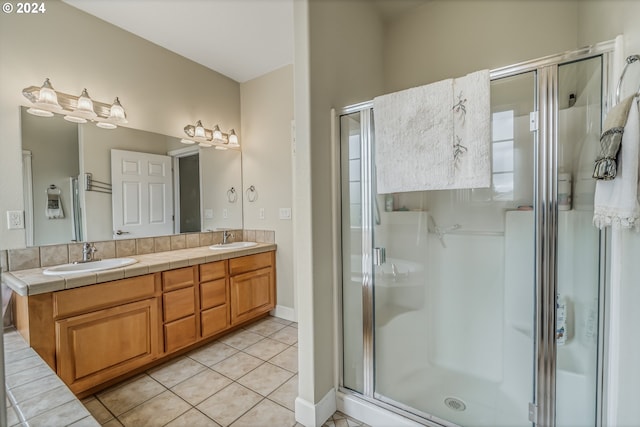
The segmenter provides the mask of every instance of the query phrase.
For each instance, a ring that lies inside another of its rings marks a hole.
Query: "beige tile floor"
[[[182,356],[83,400],[83,404],[101,425],[108,427],[181,426],[286,427],[297,426],[294,415],[294,401],[297,395],[298,382],[297,369],[297,324],[274,317],[268,317],[253,324]],[[328,427],[352,427],[365,425],[338,412],[324,424]]]

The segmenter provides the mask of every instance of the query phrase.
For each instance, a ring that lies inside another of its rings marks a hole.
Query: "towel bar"
[[[627,57],[625,61],[625,65],[621,73],[616,90],[616,102],[617,104],[620,100],[620,92],[622,83],[627,67],[631,64],[635,62],[640,61],[640,55],[635,54],[637,55],[631,55]],[[638,90],[638,91],[636,95],[640,95],[640,86]]]

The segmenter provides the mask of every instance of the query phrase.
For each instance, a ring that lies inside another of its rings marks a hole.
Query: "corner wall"
[[[367,1],[301,0],[294,2],[295,28],[295,83],[296,153],[294,157],[294,199],[296,214],[294,226],[296,241],[295,279],[297,284],[297,301],[299,336],[299,394],[296,404],[296,419],[306,426],[321,425],[335,408],[334,390],[338,372],[338,365],[335,350],[338,337],[335,322],[337,315],[334,262],[339,244],[334,228],[336,192],[336,177],[338,172],[337,149],[333,144],[331,110],[371,99],[382,92],[382,64],[383,24],[372,3]]]
[[[243,153],[243,188],[240,195],[243,199],[245,229],[267,229],[275,231],[275,242],[278,246],[276,254],[277,289],[277,300],[276,315],[295,321],[295,294],[293,276],[294,249],[292,219],[279,219],[280,208],[292,208],[293,203],[292,182],[292,132],[291,123],[293,119],[293,65],[289,65],[240,85],[242,126],[240,137]],[[246,191],[251,185],[255,186],[258,196],[255,202],[249,202]],[[292,215],[296,215],[296,211],[292,209]]]

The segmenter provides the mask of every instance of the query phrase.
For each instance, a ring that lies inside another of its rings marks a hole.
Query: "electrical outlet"
[[[24,216],[23,211],[7,211],[7,225],[8,229],[24,229]]]
[[[205,219],[213,219],[214,215],[213,210],[211,209],[205,209],[204,212]]]
[[[260,208],[259,211],[259,219],[264,220],[265,218],[265,210],[264,208]]]

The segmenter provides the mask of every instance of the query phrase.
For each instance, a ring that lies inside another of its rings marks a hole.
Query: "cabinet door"
[[[56,330],[57,372],[74,393],[78,393],[145,364],[155,359],[158,353],[158,305],[155,298],[153,298],[55,321]]]
[[[266,312],[274,308],[275,304],[275,284],[273,268],[264,268],[259,270],[237,275],[230,278],[231,293],[231,323],[235,324],[243,322]]]

